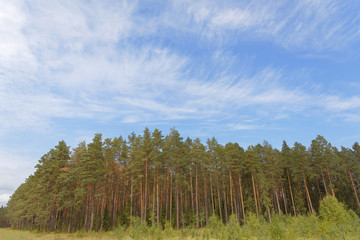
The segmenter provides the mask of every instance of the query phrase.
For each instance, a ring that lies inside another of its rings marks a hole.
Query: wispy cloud
[[[249,39],[274,42],[290,50],[306,49],[307,50],[315,50],[319,52],[326,51],[336,51],[341,50],[360,38],[360,30],[358,27],[360,23],[360,18],[356,10],[351,7],[356,2],[332,1],[317,1],[313,0],[299,1],[284,1],[286,0],[272,1],[257,0],[255,1],[226,1],[221,3],[214,1],[174,1],[174,11],[178,13],[175,21],[181,21],[183,24],[176,26],[191,32],[200,32],[205,36],[212,40],[216,38],[226,42],[230,42],[234,39]],[[226,34],[225,31],[231,31],[233,34]],[[187,18],[180,15],[186,13]],[[229,39],[225,36],[232,37]]]
[[[11,150],[7,149],[3,146],[1,146],[0,155],[1,156],[0,161],[0,206],[6,204],[10,196],[13,192],[19,185],[25,181],[25,176],[29,176],[33,171],[33,162],[27,157],[22,156],[19,154],[14,153]]]
[[[349,6],[342,2],[298,1],[294,4],[284,1],[271,2],[265,1],[233,2],[175,1],[167,7],[168,12],[149,20],[150,30],[146,30],[146,23],[143,17],[137,14],[138,5],[124,1],[108,1],[85,4],[81,1],[39,2],[30,5],[22,1],[5,3],[0,19],[0,47],[6,49],[0,53],[0,72],[3,77],[0,82],[0,120],[2,131],[15,128],[49,129],[53,119],[62,118],[121,119],[126,123],[142,121],[162,121],[180,119],[200,119],[204,120],[231,119],[240,111],[252,112],[253,117],[264,116],[280,119],[315,107],[328,112],[351,111],[358,109],[359,101],[357,96],[344,97],[316,92],[302,86],[291,86],[285,83],[288,78],[286,70],[280,70],[273,67],[265,67],[255,72],[248,71],[235,62],[235,57],[221,51],[221,47],[214,50],[207,65],[203,65],[189,56],[167,46],[150,41],[140,42],[159,32],[163,25],[186,32],[186,28],[202,31],[198,34],[221,34],[225,31],[234,31],[261,40],[275,41],[285,47],[309,47],[319,50],[338,47],[338,42],[345,44],[358,38],[355,28],[358,18],[352,15],[344,17],[342,11]],[[215,74],[206,74],[212,68],[216,68]],[[174,14],[174,20],[169,19],[168,14]],[[244,62],[254,60],[250,55]],[[176,11],[187,13],[181,17]],[[170,20],[163,24],[160,20]]]
[[[229,127],[231,130],[250,130],[259,129],[263,127],[264,126],[252,124],[244,124],[240,123],[238,124],[230,124]]]

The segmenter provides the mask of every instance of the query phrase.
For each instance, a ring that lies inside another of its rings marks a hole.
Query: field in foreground
[[[15,230],[8,228],[0,228],[0,240],[55,240],[76,239],[80,239],[84,240],[93,239],[99,239],[108,240],[119,239],[117,236],[110,232],[108,233],[77,233],[71,234],[49,233],[37,233],[26,231]],[[126,235],[121,239],[127,240],[127,239],[131,240],[130,236]]]

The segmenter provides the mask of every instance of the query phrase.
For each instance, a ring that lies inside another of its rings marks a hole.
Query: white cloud
[[[305,88],[290,88],[286,83],[286,73],[269,67],[252,74],[247,73],[246,68],[233,72],[228,69],[234,62],[235,57],[215,48],[210,66],[202,66],[193,62],[192,57],[181,55],[175,50],[149,42],[145,44],[134,44],[129,40],[143,34],[151,35],[155,33],[146,31],[146,22],[135,14],[137,6],[124,1],[108,2],[92,2],[85,4],[81,1],[36,1],[30,5],[19,2],[7,3],[0,13],[0,45],[6,50],[0,53],[0,72],[6,77],[0,80],[0,131],[19,128],[49,129],[55,118],[86,118],[111,120],[117,117],[126,123],[141,121],[157,120],[230,118],[238,110],[247,110],[256,106],[252,114],[278,118],[314,107],[318,107],[334,112],[356,109],[359,101],[357,97],[343,98],[324,94],[319,98],[318,93]],[[193,30],[199,28],[210,34],[222,33],[227,30],[238,31],[259,38],[270,38],[285,45],[292,41],[291,45],[301,46],[316,39],[321,43],[325,40],[333,44],[333,40],[340,41],[341,33],[357,38],[352,25],[341,30],[341,26],[353,16],[341,21],[329,20],[330,14],[337,16],[346,5],[335,2],[298,1],[291,7],[291,3],[284,1],[271,2],[265,1],[253,1],[237,3],[174,1],[173,8],[177,7],[180,12],[184,10],[189,15],[180,17],[172,10],[167,14],[174,14],[174,19],[165,24],[174,28],[185,28],[193,25]],[[159,20],[170,20],[169,16],[163,14],[156,20],[150,19],[151,31],[159,31],[163,25]],[[219,67],[212,76],[204,73],[214,66]],[[330,104],[321,104],[323,100]],[[254,59],[250,56],[250,62]]]
[[[360,110],[360,98],[359,96],[355,96],[346,98],[341,98],[338,96],[326,96],[321,100],[323,101],[325,106],[328,110],[338,112],[350,110]]]
[[[0,206],[6,204],[9,198],[20,184],[24,182],[27,177],[34,171],[35,162],[28,157],[22,156],[7,149],[3,146],[1,146],[0,155]]]
[[[11,195],[9,194],[0,194],[0,206],[2,206],[6,205],[6,204],[10,198]]]
[[[230,124],[229,126],[231,130],[250,130],[259,129],[263,127],[263,126],[251,124],[244,124],[241,123],[237,124]]]
[[[353,2],[349,1],[321,1],[311,0],[287,1],[283,0],[275,1],[255,0],[257,1],[226,1],[222,2],[210,1],[173,1],[173,11],[167,18],[171,27],[176,27],[196,33],[200,32],[202,35],[214,40],[215,37],[226,42],[242,39],[256,39],[262,41],[272,41],[290,50],[303,49],[314,50],[319,52],[326,51],[338,51],[344,48],[350,44],[360,39],[360,30],[358,27],[360,23],[360,17],[357,12],[352,8]],[[181,22],[182,24],[177,25],[173,22]],[[229,29],[234,34],[228,34]],[[184,16],[184,12],[188,14]]]

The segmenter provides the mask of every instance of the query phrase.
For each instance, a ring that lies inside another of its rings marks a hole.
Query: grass
[[[77,239],[88,240],[92,239],[113,240],[119,239],[111,232],[102,233],[98,233],[90,232],[92,233],[80,232],[70,234],[60,233],[41,233],[26,231],[15,230],[8,228],[0,228],[0,240],[56,240]],[[121,239],[128,240],[132,239],[128,234]]]
[[[86,233],[88,232],[78,232],[69,234],[63,233],[43,233],[33,232],[27,231],[15,230],[8,228],[0,228],[0,240],[77,240],[75,239],[82,240],[93,240],[97,239],[104,240],[130,240],[134,239],[130,237],[130,233],[126,232],[123,236],[119,237],[113,232],[106,232],[100,233],[92,232]],[[162,238],[167,239],[178,240],[183,239],[187,240],[196,239],[196,238],[187,237],[183,238],[180,233],[178,236],[174,236],[169,238]],[[151,239],[153,238],[148,238]]]

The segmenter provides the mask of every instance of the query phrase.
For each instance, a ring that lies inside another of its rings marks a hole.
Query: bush
[[[231,215],[228,223],[226,226],[226,232],[227,234],[226,239],[231,240],[240,240],[241,238],[241,228],[237,219],[236,215],[232,214],[234,215]]]
[[[132,217],[131,219],[132,227],[131,225],[130,237],[135,239],[138,240],[142,239],[146,239],[148,236],[149,231],[146,223],[142,222],[139,217]]]
[[[247,239],[261,239],[261,226],[264,225],[265,225],[265,221],[263,218],[255,216],[257,215],[251,212],[248,212],[244,221],[244,225],[242,229],[243,231],[243,236]]]
[[[223,223],[218,217],[214,215],[210,217],[209,222],[209,227],[208,232],[209,230],[209,235],[213,238],[218,239],[222,239],[223,235],[225,231],[225,227]]]
[[[268,230],[270,237],[270,239],[276,240],[287,239],[285,236],[285,232],[287,228],[287,220],[285,216],[281,214],[279,215],[273,215],[272,220],[272,222],[268,224]]]
[[[169,221],[166,221],[164,227],[164,233],[168,238],[173,237],[174,233],[174,230],[171,225]]]
[[[289,239],[308,238],[316,237],[320,234],[319,219],[315,214],[310,215],[306,216],[299,215],[296,217],[288,217],[285,232],[285,239]]]
[[[320,211],[319,211],[321,222],[321,226],[323,234],[322,237],[326,239],[327,238],[331,239],[338,238],[344,239],[348,237],[352,232],[359,230],[353,227],[353,222],[358,220],[358,217],[349,211],[346,210],[343,204],[339,202],[335,197],[329,195],[322,199],[320,203]]]
[[[152,237],[152,239],[159,240],[163,239],[162,233],[162,229],[156,225],[154,225],[149,228],[149,233]]]

